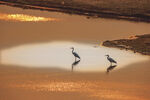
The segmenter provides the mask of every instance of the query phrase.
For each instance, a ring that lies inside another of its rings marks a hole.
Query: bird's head
[[[109,57],[108,53],[107,55],[104,55],[108,57]]]

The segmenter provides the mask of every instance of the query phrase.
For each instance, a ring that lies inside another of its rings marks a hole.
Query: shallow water
[[[0,16],[1,35],[0,39],[1,49],[1,64],[5,64],[22,66],[33,67],[52,67],[65,69],[69,70],[86,71],[104,71],[109,66],[110,70],[114,68],[117,69],[136,62],[141,62],[147,60],[147,57],[129,52],[100,46],[102,41],[108,39],[116,39],[136,34],[142,34],[150,32],[150,24],[144,23],[138,23],[119,20],[101,19],[103,18],[93,19],[87,19],[83,16],[63,14],[64,13],[42,11],[34,10],[24,10],[20,8],[11,7],[2,5],[0,5],[0,12],[1,18]],[[70,49],[73,45],[81,57],[81,60],[75,61]],[[118,66],[111,66],[104,55],[108,54],[112,57],[118,62]]]
[[[14,21],[27,22],[32,22],[45,21],[57,21],[57,19],[51,18],[39,17],[33,16],[22,14],[10,14],[4,13],[0,13],[0,20],[9,21]]]
[[[30,67],[40,67],[45,68],[43,67],[58,68],[65,69],[75,71],[86,71],[90,72],[95,71],[99,72],[102,71],[106,71],[107,66],[108,67],[111,67],[110,63],[107,60],[105,55],[107,55],[108,54],[118,62],[118,68],[115,69],[121,68],[130,64],[132,64],[136,62],[140,62],[144,61],[149,60],[149,57],[140,55],[141,54],[136,54],[130,51],[121,50],[109,48],[101,46],[100,45],[96,46],[93,44],[85,44],[81,43],[69,42],[59,41],[61,42],[56,42],[44,43],[34,44],[22,45],[15,47],[3,50],[1,50],[1,64],[17,65],[21,66]],[[81,60],[78,60],[80,59],[75,60],[70,48],[73,47],[75,48],[75,52],[77,52],[81,58]]]
[[[150,96],[149,89],[150,80],[149,75],[150,69],[149,57],[130,51],[121,50],[117,49],[104,47],[100,45],[103,41],[123,38],[127,38],[128,36],[135,35],[150,33],[150,23],[140,23],[118,20],[104,19],[100,18],[94,19],[92,18],[88,19],[84,16],[72,15],[56,12],[51,12],[35,10],[24,10],[24,9],[0,5],[0,100],[32,100],[77,100],[149,100]],[[105,55],[108,54],[117,61],[117,66],[113,65],[111,66]],[[75,52],[77,52],[81,58],[81,60],[75,60],[70,48],[75,47]],[[108,75],[102,72],[111,72],[110,71],[115,72]],[[74,72],[83,72],[81,73],[71,73]],[[62,69],[64,70],[57,70]],[[93,73],[86,73],[91,72]]]
[[[1,17],[0,21],[1,35],[0,40],[1,48],[7,48],[7,47],[19,45],[33,43],[45,42],[54,41],[58,41],[62,40],[69,41],[81,42],[98,43],[98,44],[106,40],[110,40],[123,38],[127,38],[132,35],[137,35],[150,33],[150,25],[149,23],[145,23],[139,22],[139,23],[120,20],[115,20],[99,18],[92,18],[88,19],[84,16],[75,15],[71,15],[57,12],[53,12],[34,10],[24,10],[24,9],[0,5],[0,13],[6,16],[2,19]],[[54,19],[50,21],[48,19]],[[7,16],[12,16],[13,15],[13,17],[9,17]],[[20,15],[18,16],[14,16],[15,15]],[[40,20],[42,17],[42,21]],[[21,20],[24,19],[24,21]],[[22,15],[24,16],[19,16]]]

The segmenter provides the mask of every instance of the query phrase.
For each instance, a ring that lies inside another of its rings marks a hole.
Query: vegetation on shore
[[[136,54],[136,52],[146,55],[150,55],[150,34],[146,34],[144,35],[140,35],[132,36],[127,39],[123,39],[108,41],[103,42],[103,45],[109,47],[113,47],[122,49],[131,50],[133,50]]]
[[[141,21],[150,22],[150,0],[112,0],[0,0],[1,1],[12,3],[16,3],[13,5],[16,6],[24,8],[38,8],[33,6],[35,6],[51,8],[56,8],[63,12],[74,14],[79,14],[91,16],[98,17],[112,18],[119,19],[124,19],[134,21]],[[39,8],[38,9],[44,10],[49,10],[51,9]],[[28,6],[31,5],[32,7]],[[1,2],[0,2],[1,4],[3,3]]]

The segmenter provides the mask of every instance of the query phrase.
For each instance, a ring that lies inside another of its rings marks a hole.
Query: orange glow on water
[[[100,82],[92,81],[94,82],[86,81],[78,81],[74,82],[68,81],[70,82],[60,81],[46,81],[42,82],[38,82],[38,84],[33,82],[21,84],[11,85],[9,86],[15,88],[20,88],[28,90],[29,89],[39,92],[39,91],[56,92],[71,92],[84,93],[88,95],[90,97],[96,97],[97,99],[98,100],[104,99],[113,100],[148,100],[140,97],[141,96],[136,95],[136,90],[142,90],[146,91],[149,90],[143,87],[143,86],[132,84],[114,83],[113,82],[109,83],[105,82]],[[130,89],[132,86],[133,91],[125,91],[126,89]],[[117,88],[120,87],[120,89]]]
[[[106,67],[110,67],[109,62],[108,63],[106,56],[105,58],[105,54],[111,54],[111,58],[112,57],[118,62],[119,66],[120,67],[116,67],[115,70],[128,65],[128,64],[132,64],[138,62],[146,61],[149,60],[149,57],[138,54],[134,54],[133,52],[129,51],[129,52],[121,50],[104,47],[100,46],[102,47],[95,48],[94,49],[93,44],[86,44],[71,42],[56,41],[54,42],[43,43],[33,44],[21,45],[16,47],[5,49],[0,51],[1,55],[1,57],[0,64],[7,65],[16,65],[21,67],[21,66],[38,68],[42,68],[46,67],[51,68],[53,67],[68,70],[80,71],[89,72],[97,72],[106,71]],[[72,45],[77,48],[75,48],[75,49],[82,58],[83,59],[85,59],[78,63],[76,67],[73,64],[75,63],[73,55],[71,54],[71,50],[70,48]]]
[[[45,21],[58,21],[58,19],[53,18],[49,18],[41,17],[33,16],[22,14],[8,14],[0,13],[0,20],[11,21],[15,21],[28,22],[32,22]]]

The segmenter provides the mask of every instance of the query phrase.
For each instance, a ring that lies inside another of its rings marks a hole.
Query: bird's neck
[[[74,49],[72,49],[72,54],[74,51]]]

